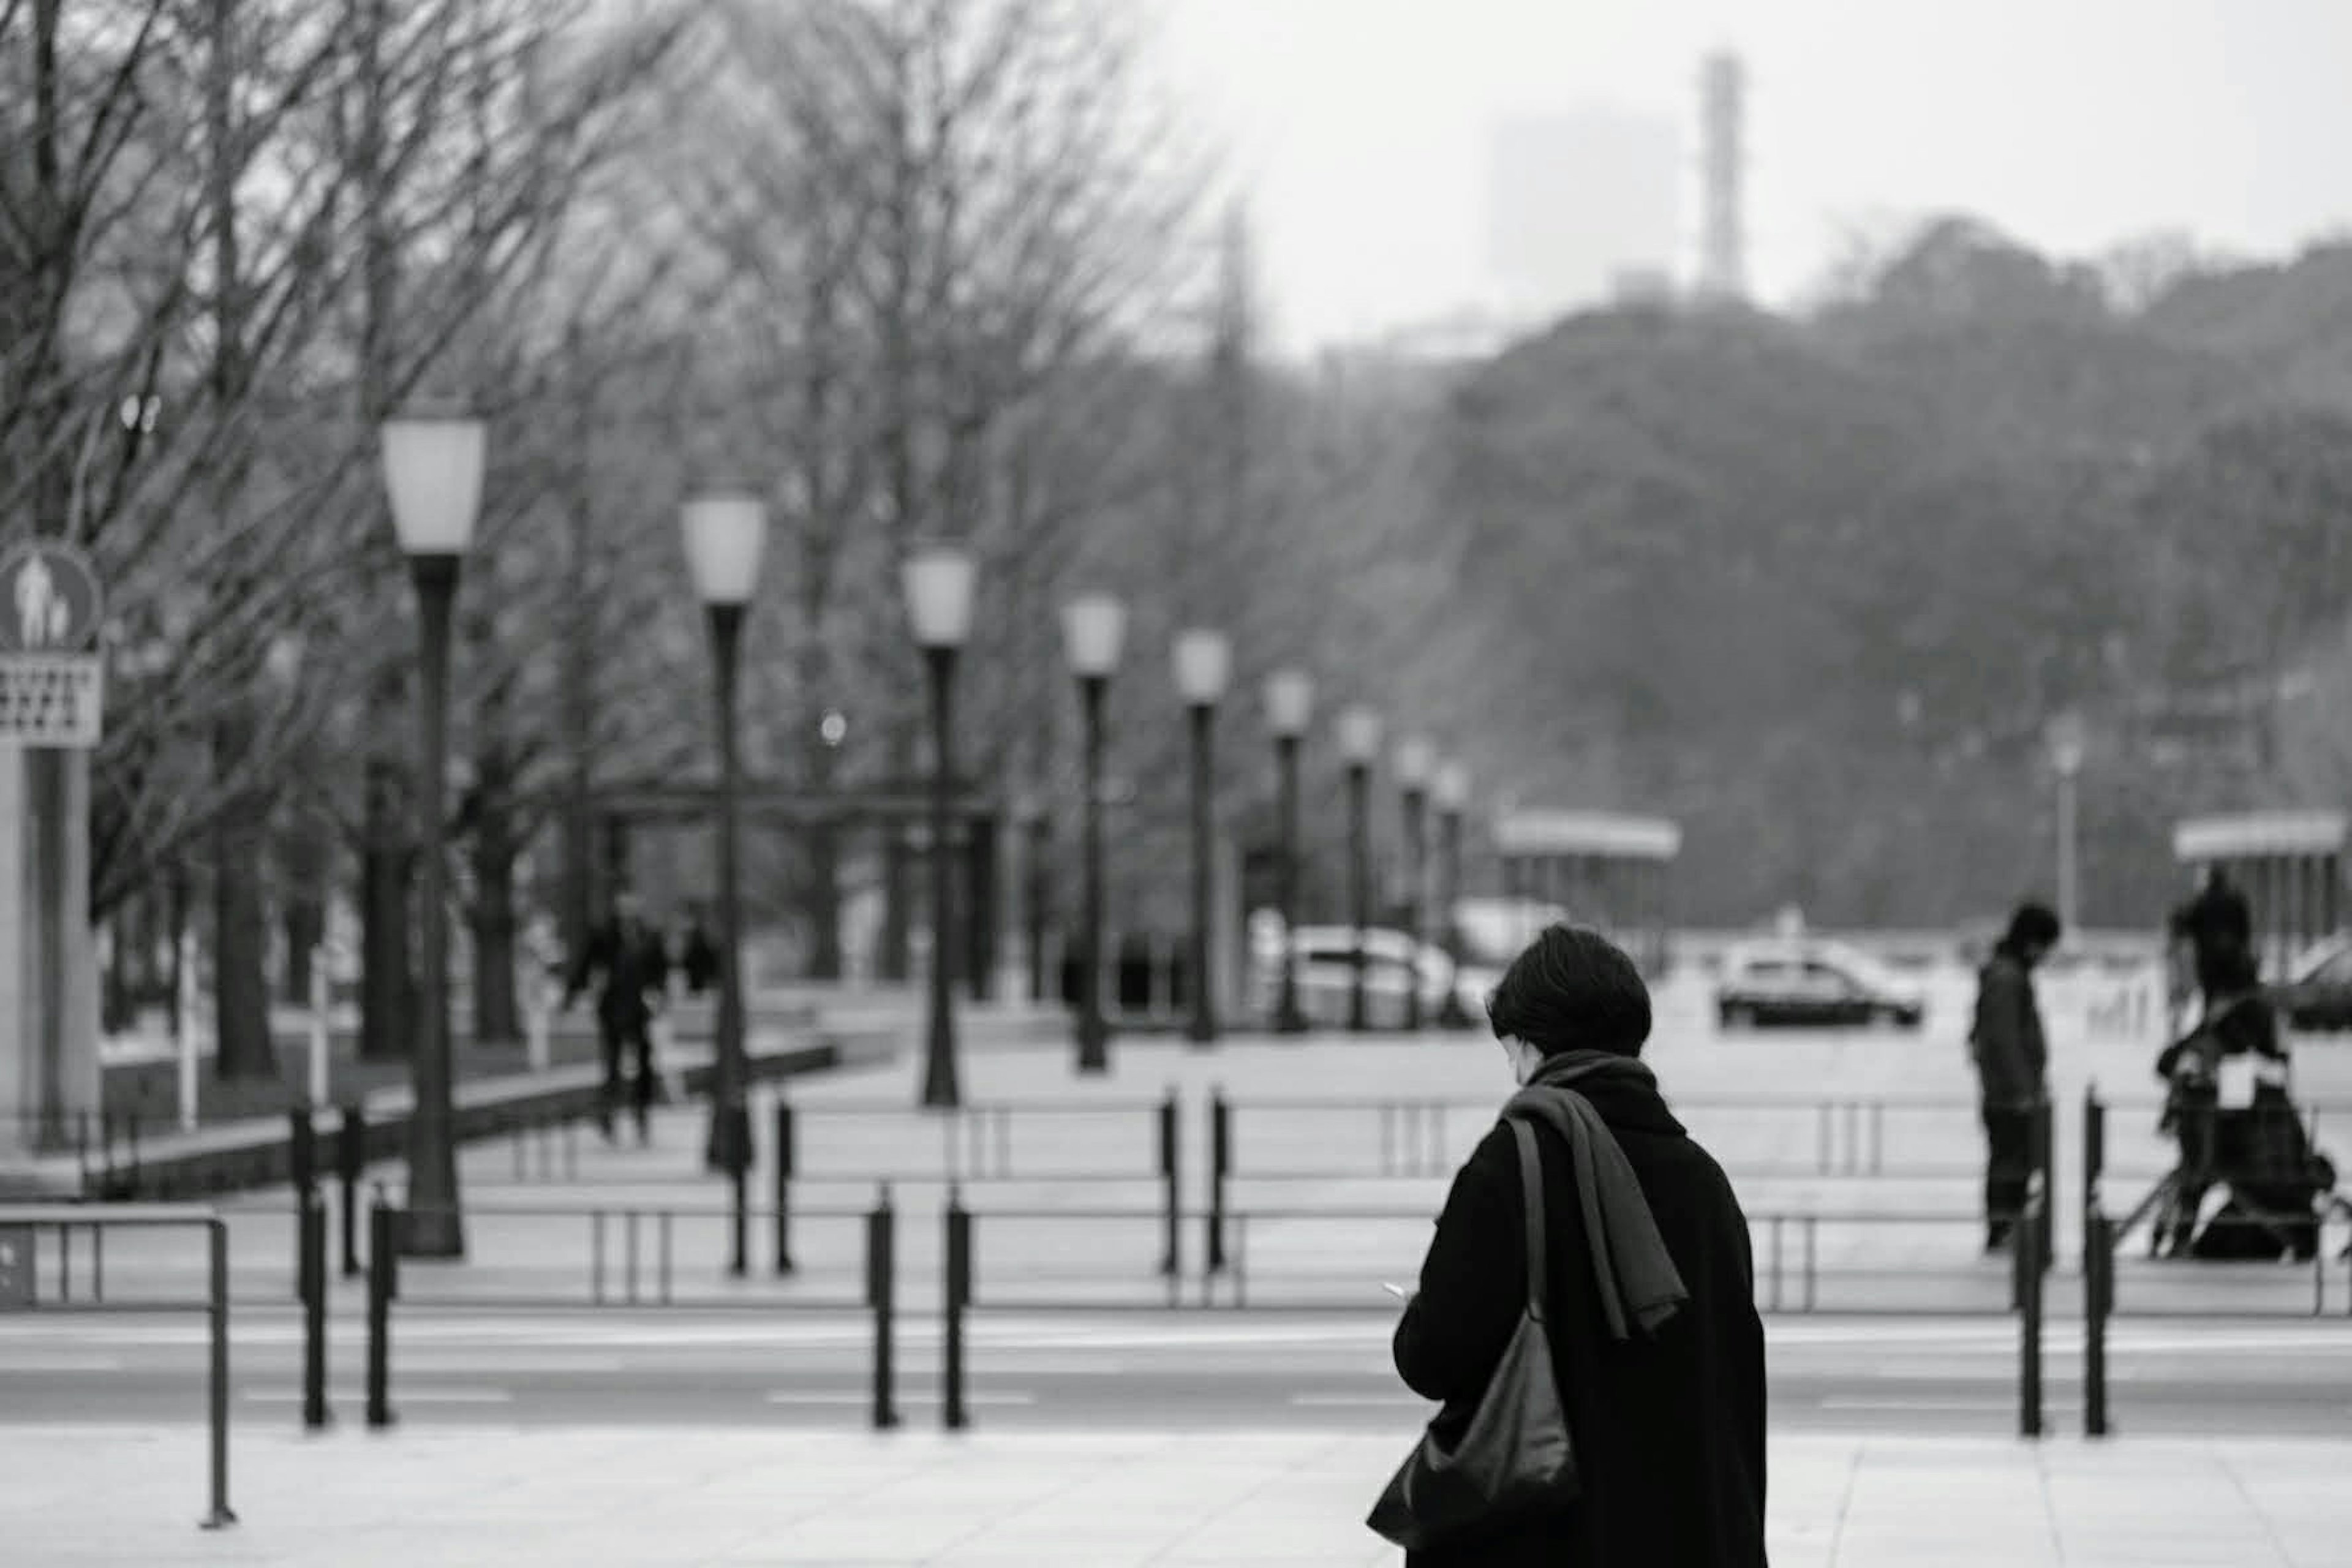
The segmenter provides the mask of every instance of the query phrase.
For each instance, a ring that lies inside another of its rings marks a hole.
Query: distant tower
[[[1738,55],[1727,50],[1707,55],[1703,67],[1701,115],[1702,144],[1702,225],[1699,289],[1701,297],[1722,300],[1743,300],[1747,294],[1743,214],[1745,69]]]

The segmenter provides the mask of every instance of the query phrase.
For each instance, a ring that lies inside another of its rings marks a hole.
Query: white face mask
[[[1540,1052],[1526,1042],[1514,1038],[1504,1038],[1500,1043],[1510,1064],[1515,1081],[1523,1088],[1540,1068],[1543,1058]]]

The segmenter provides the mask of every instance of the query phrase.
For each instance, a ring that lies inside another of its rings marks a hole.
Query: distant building
[[[1494,121],[1488,135],[1486,188],[1487,288],[1496,314],[1517,321],[1544,322],[1612,300],[1622,274],[1664,272],[1677,250],[1678,205],[1684,154],[1681,132],[1673,118],[1587,107],[1545,116],[1516,116]]]

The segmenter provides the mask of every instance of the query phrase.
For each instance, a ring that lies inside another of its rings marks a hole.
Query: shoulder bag
[[[1522,1315],[1465,1431],[1450,1448],[1427,1431],[1389,1483],[1366,1521],[1374,1531],[1411,1552],[1441,1550],[1524,1519],[1558,1510],[1580,1496],[1580,1479],[1557,1381],[1547,1324],[1548,1284],[1541,1171],[1535,1137],[1527,1122],[1510,1117],[1525,1196],[1528,1296]]]

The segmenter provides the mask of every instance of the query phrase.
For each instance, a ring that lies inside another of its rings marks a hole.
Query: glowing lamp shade
[[[975,563],[969,552],[950,544],[933,544],[912,550],[902,567],[902,583],[911,624],[918,642],[925,648],[959,648],[970,637],[973,613]]]
[[[409,416],[387,420],[382,430],[383,460],[394,525],[404,552],[412,555],[463,554],[469,547],[479,510],[486,458],[486,425],[477,418],[455,416]]]
[[[1342,710],[1336,721],[1339,745],[1343,758],[1352,765],[1368,765],[1376,758],[1381,747],[1382,724],[1380,715],[1367,705],[1354,704]]]
[[[1197,707],[1213,704],[1223,696],[1231,677],[1231,649],[1228,638],[1218,631],[1195,628],[1181,632],[1174,642],[1172,657],[1175,683],[1185,703]]]
[[[704,495],[688,500],[680,510],[681,531],[689,571],[697,595],[709,606],[740,606],[751,599],[758,579],[767,535],[767,517],[763,504],[754,497],[738,493]]]
[[[1470,784],[1468,770],[1459,762],[1447,762],[1437,768],[1433,778],[1433,792],[1435,802],[1441,810],[1450,813],[1458,813],[1465,807],[1469,796]]]
[[[1286,668],[1271,673],[1265,681],[1264,697],[1268,727],[1278,739],[1297,740],[1309,725],[1314,692],[1312,678],[1303,670]]]
[[[2079,714],[2068,710],[2053,719],[2048,725],[2046,738],[2053,765],[2061,774],[2072,775],[2080,771],[2087,747],[2084,725]]]
[[[1428,739],[1409,735],[1399,742],[1394,755],[1394,767],[1398,783],[1403,789],[1418,791],[1427,786],[1434,763],[1433,748]]]
[[[1066,649],[1072,671],[1081,677],[1098,678],[1110,676],[1119,662],[1126,623],[1126,607],[1117,596],[1101,591],[1084,594],[1064,605],[1062,615]]]

